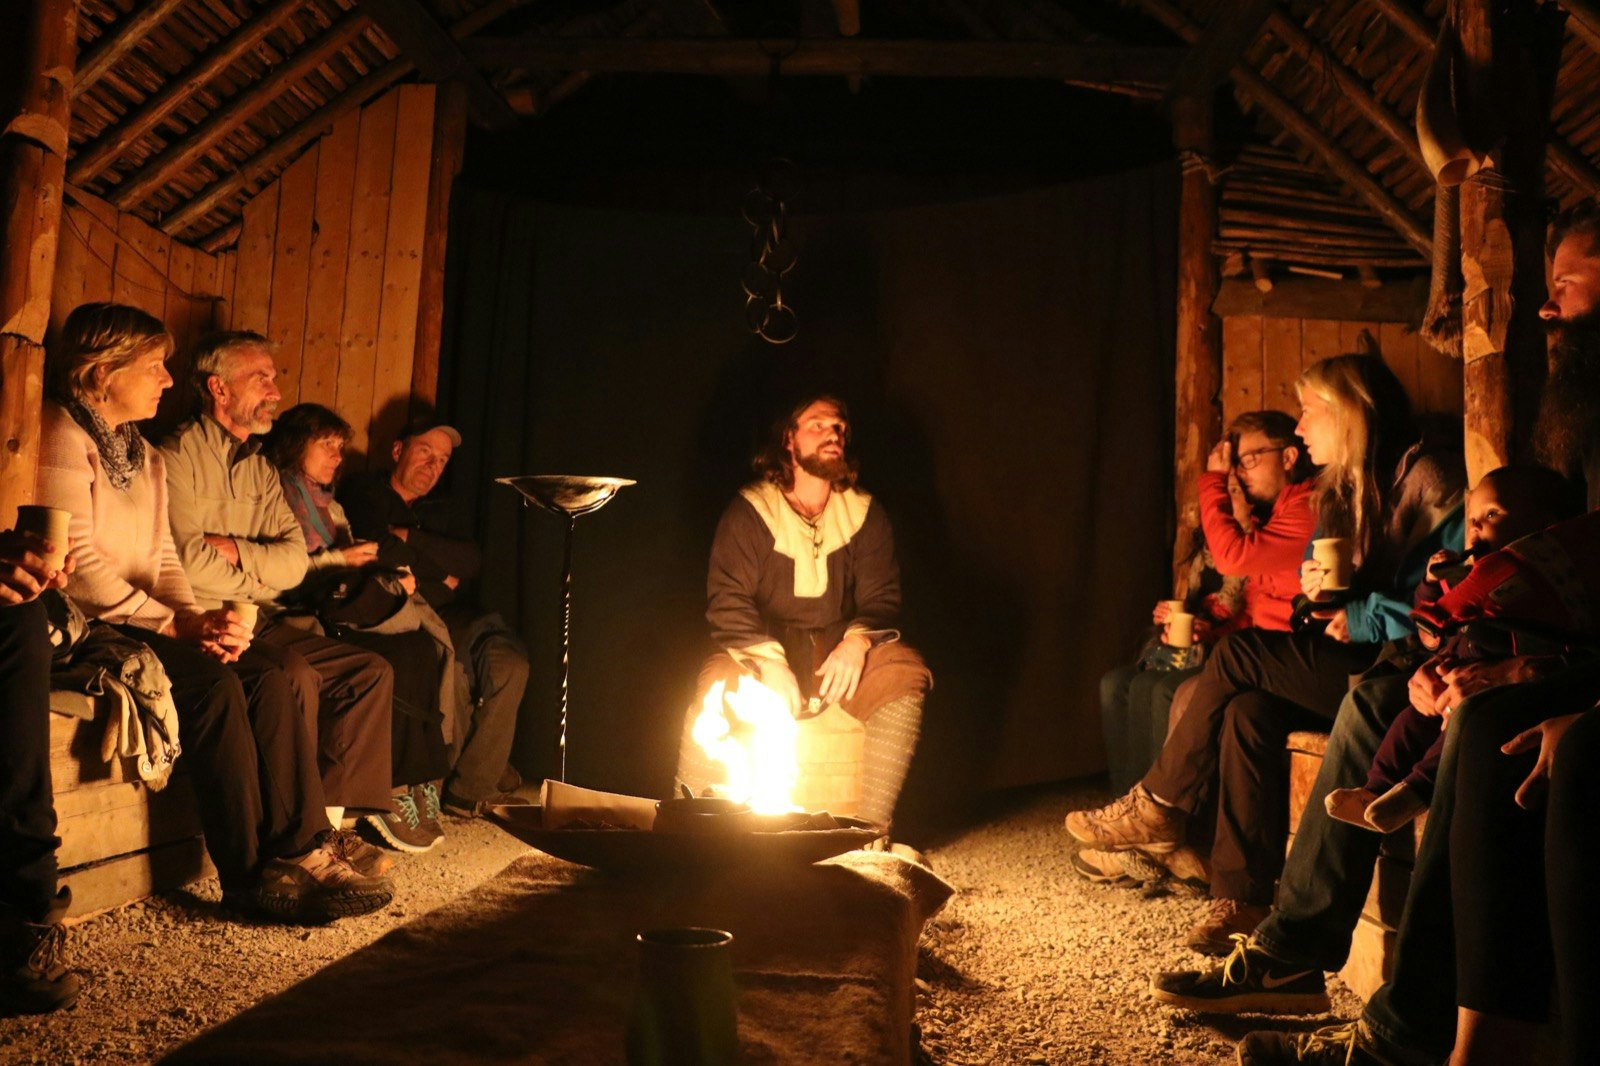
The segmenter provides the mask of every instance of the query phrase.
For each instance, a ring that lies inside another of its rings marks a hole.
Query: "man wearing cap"
[[[361,872],[381,871],[389,860],[340,826],[346,812],[385,812],[390,806],[390,744],[394,670],[378,655],[298,626],[285,619],[275,602],[282,593],[299,585],[309,564],[303,534],[282,490],[278,473],[261,453],[257,435],[270,431],[280,398],[270,340],[253,332],[228,332],[204,337],[193,352],[191,367],[201,411],[162,445],[168,485],[169,519],[175,544],[198,604],[210,610],[230,601],[259,604],[260,618],[253,646],[285,670],[316,738],[317,761],[334,842],[347,851]]]
[[[449,624],[458,659],[466,669],[471,689],[470,720],[454,723],[453,770],[444,787],[443,806],[448,812],[472,818],[494,803],[521,802],[507,793],[521,782],[507,763],[528,675],[527,653],[498,615],[477,609],[462,597],[462,585],[478,576],[482,564],[479,545],[456,528],[445,500],[429,499],[462,439],[455,427],[425,420],[410,426],[392,446],[393,468],[387,475],[372,474],[345,479],[337,492],[356,538],[379,543],[379,562],[392,567],[408,567],[416,578],[418,591]]]

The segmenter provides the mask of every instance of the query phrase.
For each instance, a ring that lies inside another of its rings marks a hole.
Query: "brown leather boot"
[[[1074,838],[1094,848],[1117,850],[1137,848],[1153,855],[1170,851],[1184,841],[1186,816],[1183,811],[1161,804],[1140,784],[1127,794],[1098,810],[1074,811],[1066,816],[1065,827]]]
[[[28,922],[15,910],[0,905],[0,1015],[40,1014],[71,1006],[83,991],[84,981],[79,975],[67,969],[60,959],[66,931],[60,923],[70,904],[70,889],[62,887],[41,923]]]
[[[1270,906],[1250,904],[1230,899],[1213,899],[1200,920],[1189,932],[1186,938],[1186,946],[1201,954],[1220,956],[1229,954],[1235,946],[1234,934],[1250,935],[1271,911]]]

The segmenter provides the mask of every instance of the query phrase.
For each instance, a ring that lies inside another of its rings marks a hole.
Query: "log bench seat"
[[[204,849],[195,797],[181,756],[167,787],[156,793],[143,783],[127,759],[115,758],[108,764],[100,759],[100,746],[109,709],[82,693],[58,690],[51,692],[50,761],[60,848],[57,854],[61,883],[71,887],[73,900],[68,918],[86,916],[162,891],[173,889],[215,872]]]
[[[1365,1000],[1389,977],[1394,952],[1395,934],[1403,910],[1414,859],[1426,820],[1425,813],[1410,828],[1385,835],[1371,889],[1353,937],[1350,957],[1340,975],[1345,984]],[[1290,762],[1290,838],[1291,844],[1318,775],[1328,739],[1325,733],[1299,730],[1289,735],[1287,746]]]

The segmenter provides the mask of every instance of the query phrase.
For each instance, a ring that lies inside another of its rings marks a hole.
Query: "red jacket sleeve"
[[[1249,533],[1235,520],[1227,487],[1227,474],[1205,471],[1199,481],[1200,518],[1205,539],[1214,559],[1217,570],[1226,575],[1258,575],[1274,571],[1298,569],[1314,530],[1315,520],[1310,504],[1310,484],[1285,485],[1268,520]]]

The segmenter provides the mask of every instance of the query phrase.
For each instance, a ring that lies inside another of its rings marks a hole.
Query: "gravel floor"
[[[1138,891],[1089,883],[1072,872],[1063,818],[1069,810],[1100,805],[1111,798],[1101,791],[1058,791],[1026,797],[949,844],[927,851],[933,867],[958,893],[928,925],[920,951],[918,1015],[925,1063],[955,1066],[1001,1064],[1102,1065],[1234,1063],[1234,1044],[1243,1033],[1260,1028],[1309,1029],[1358,1014],[1361,1002],[1334,978],[1329,983],[1336,1015],[1298,1021],[1249,1016],[1217,1021],[1160,1006],[1147,993],[1150,976],[1160,970],[1202,968],[1208,961],[1182,947],[1182,938],[1204,904],[1187,896],[1142,897]]]
[[[1143,898],[1135,891],[1091,885],[1071,873],[1062,818],[1067,811],[1105,801],[1100,792],[1059,790],[1026,797],[928,855],[935,869],[959,891],[928,927],[921,949],[918,998],[923,1064],[951,1066],[986,1064],[1187,1064],[1233,1062],[1232,1042],[1247,1029],[1282,1023],[1260,1018],[1233,1019],[1219,1024],[1157,1006],[1145,992],[1150,973],[1202,963],[1179,944],[1200,903],[1187,897]],[[144,1063],[372,941],[390,929],[465,892],[503,868],[524,846],[485,823],[449,819],[446,840],[428,855],[402,858],[395,867],[397,901],[381,913],[313,929],[241,924],[217,918],[214,880],[90,919],[69,930],[69,959],[92,975],[90,987],[74,1009],[54,1016],[0,1020],[0,1063]],[[1334,982],[1338,1015],[1353,1017],[1359,1002]]]

